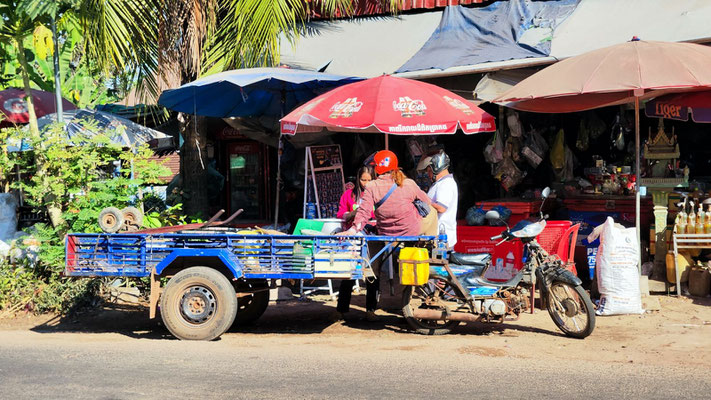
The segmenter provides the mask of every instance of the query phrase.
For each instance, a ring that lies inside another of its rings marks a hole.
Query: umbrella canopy
[[[552,113],[581,111],[606,106],[629,103],[635,103],[635,125],[636,181],[640,185],[640,157],[639,102],[668,92],[682,92],[711,88],[711,48],[699,44],[645,41],[634,38],[628,42],[596,50],[563,60],[544,69],[524,80],[494,100],[516,109],[527,111]],[[636,224],[638,243],[640,238],[640,191],[636,190]],[[641,258],[637,262],[641,269]]]
[[[89,135],[95,135],[101,132],[107,134],[113,142],[124,147],[131,147],[142,144],[147,143],[153,148],[167,148],[172,147],[172,137],[156,130],[148,128],[124,118],[104,112],[85,109],[63,112],[64,128],[70,140],[78,134]],[[38,123],[40,131],[48,128],[48,126],[56,122],[56,114],[50,114],[38,119]]]
[[[711,48],[699,44],[662,42],[633,40],[628,42],[596,50],[563,60],[544,69],[524,80],[494,100],[516,109],[527,111],[552,113],[581,111],[600,107],[634,102],[635,98],[642,100],[660,95],[660,91],[687,91],[711,86]]]
[[[431,134],[452,134],[461,129],[467,134],[495,131],[495,118],[477,107],[471,102],[447,90],[424,82],[384,75],[375,78],[342,86],[320,96],[302,105],[281,120],[281,133],[293,135],[299,132],[307,132],[323,128],[334,131],[379,132],[398,135]]]
[[[199,79],[175,89],[163,91],[157,103],[170,109],[180,112],[218,118],[258,116],[271,116],[280,117],[300,104],[332,88],[348,83],[364,79],[289,68],[251,68],[227,71]]]
[[[0,121],[0,127],[11,126],[14,124],[25,124],[29,122],[29,116],[24,90],[14,88],[10,88],[5,90],[0,91],[0,117],[3,121]],[[36,114],[38,118],[48,114],[56,112],[55,93],[32,89],[31,92]],[[75,105],[62,98],[63,110],[70,110],[76,109]]]
[[[678,93],[661,96],[647,102],[645,108],[645,112],[648,117],[654,117],[684,121],[688,121],[690,113],[693,121],[699,123],[711,123],[711,91],[700,91],[698,92]]]

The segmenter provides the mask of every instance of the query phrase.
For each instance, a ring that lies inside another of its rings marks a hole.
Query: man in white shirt
[[[418,170],[422,171],[426,171],[428,175],[434,182],[428,191],[428,195],[432,201],[432,206],[438,211],[438,219],[440,227],[444,227],[447,237],[449,247],[453,248],[457,241],[457,228],[458,186],[448,168],[450,167],[450,160],[448,156],[444,151],[440,151],[430,156],[424,156],[418,165]]]

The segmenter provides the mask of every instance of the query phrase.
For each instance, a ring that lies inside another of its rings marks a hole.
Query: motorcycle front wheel
[[[594,307],[589,297],[580,285],[574,286],[565,282],[557,281],[552,283],[548,291],[547,308],[550,315],[557,327],[568,336],[581,339],[587,337],[593,332],[595,325],[595,316]]]
[[[443,335],[448,333],[459,324],[459,321],[422,319],[413,317],[413,311],[420,308],[440,311],[444,311],[444,306],[439,305],[447,301],[456,302],[456,297],[460,295],[455,286],[445,280],[433,279],[423,286],[406,286],[403,292],[403,315],[410,326],[415,332],[425,335]]]

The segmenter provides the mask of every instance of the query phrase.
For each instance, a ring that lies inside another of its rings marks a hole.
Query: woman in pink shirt
[[[366,186],[369,182],[375,178],[375,175],[373,167],[369,165],[360,167],[357,173],[358,180],[354,188],[346,190],[341,197],[337,214],[337,218],[342,219],[344,230],[349,229],[351,226]],[[375,214],[371,211],[370,219],[375,219]]]

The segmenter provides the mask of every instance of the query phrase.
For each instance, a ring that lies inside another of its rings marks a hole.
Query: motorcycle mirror
[[[493,210],[489,210],[485,215],[485,218],[491,220],[498,220],[500,219],[500,215],[497,211]]]
[[[708,198],[704,200],[703,199],[702,204],[706,205],[711,204],[711,198]]]
[[[550,189],[551,188],[547,187],[545,188],[544,188],[541,194],[542,198],[545,199],[549,197],[550,193]]]

